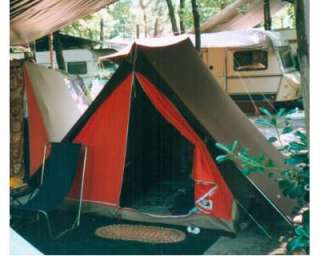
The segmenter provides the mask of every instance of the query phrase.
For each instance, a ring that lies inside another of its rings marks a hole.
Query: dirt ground
[[[220,237],[205,253],[207,255],[263,255],[274,254],[276,249],[276,253],[285,253],[285,249],[279,249],[280,243],[277,236],[270,239],[264,234],[253,224],[245,230],[239,232],[235,238],[224,237]]]

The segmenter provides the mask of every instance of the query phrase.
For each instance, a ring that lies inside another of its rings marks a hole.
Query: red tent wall
[[[122,179],[125,162],[130,107],[131,97],[131,75],[129,75],[98,108],[96,112],[91,117],[74,140],[74,142],[81,143],[88,147],[87,170],[86,169],[84,192],[84,200],[103,203],[113,205],[118,205],[119,203],[122,184]],[[75,195],[76,187],[79,180],[74,184],[72,195]]]
[[[232,212],[233,196],[226,184],[210,154],[206,146],[199,137],[193,130],[184,118],[171,102],[145,77],[141,74],[137,73],[137,77],[140,84],[148,97],[156,108],[166,120],[174,126],[187,140],[194,145],[193,168],[193,178],[195,182],[195,202],[213,189],[214,184],[217,185],[217,190],[206,197],[213,203],[213,207],[202,209],[203,212],[228,221],[232,220]],[[201,204],[196,206],[201,209]]]
[[[24,85],[26,89],[28,105],[28,120],[29,132],[29,136],[30,168],[30,175],[34,174],[40,167],[42,163],[43,154],[44,150],[44,146],[48,143],[48,137],[47,130],[45,126],[43,121],[41,112],[38,105],[32,88],[32,84],[27,71],[24,67]]]

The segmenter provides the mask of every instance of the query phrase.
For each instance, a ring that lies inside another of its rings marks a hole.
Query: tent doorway
[[[135,85],[133,92],[132,98],[126,161],[126,167],[124,173],[120,204],[123,207],[133,208],[141,212],[157,215],[186,215],[194,206],[194,183],[191,177],[193,152],[193,145],[188,142],[158,111],[153,105],[142,89],[139,85]]]

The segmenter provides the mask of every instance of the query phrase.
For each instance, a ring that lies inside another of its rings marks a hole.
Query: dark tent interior
[[[133,208],[143,212],[162,215],[179,215],[186,214],[194,207],[193,188],[193,182],[191,178],[192,167],[193,147],[169,122],[162,117],[145,94],[140,86],[136,84],[133,89],[132,98],[126,161],[121,197],[121,206]]]

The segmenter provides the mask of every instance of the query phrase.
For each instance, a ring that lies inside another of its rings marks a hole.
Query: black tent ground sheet
[[[48,254],[62,255],[66,254],[73,255],[123,255],[153,255],[157,254],[164,255],[170,255],[177,254],[179,255],[202,254],[221,236],[230,234],[220,231],[202,229],[199,235],[187,234],[186,227],[180,226],[151,224],[134,222],[108,218],[94,214],[89,213],[82,215],[81,224],[79,228],[68,233],[58,240],[51,240],[46,232],[46,223],[41,220],[35,225],[32,216],[28,216],[29,222],[25,221],[22,226],[21,224],[13,228],[22,236],[43,253]],[[169,244],[154,244],[131,241],[102,239],[94,234],[97,228],[112,224],[117,224],[148,225],[174,228],[186,232],[186,239],[181,242]],[[59,222],[58,228],[65,223],[69,223],[69,214],[64,211],[57,211],[50,214],[54,224]]]

